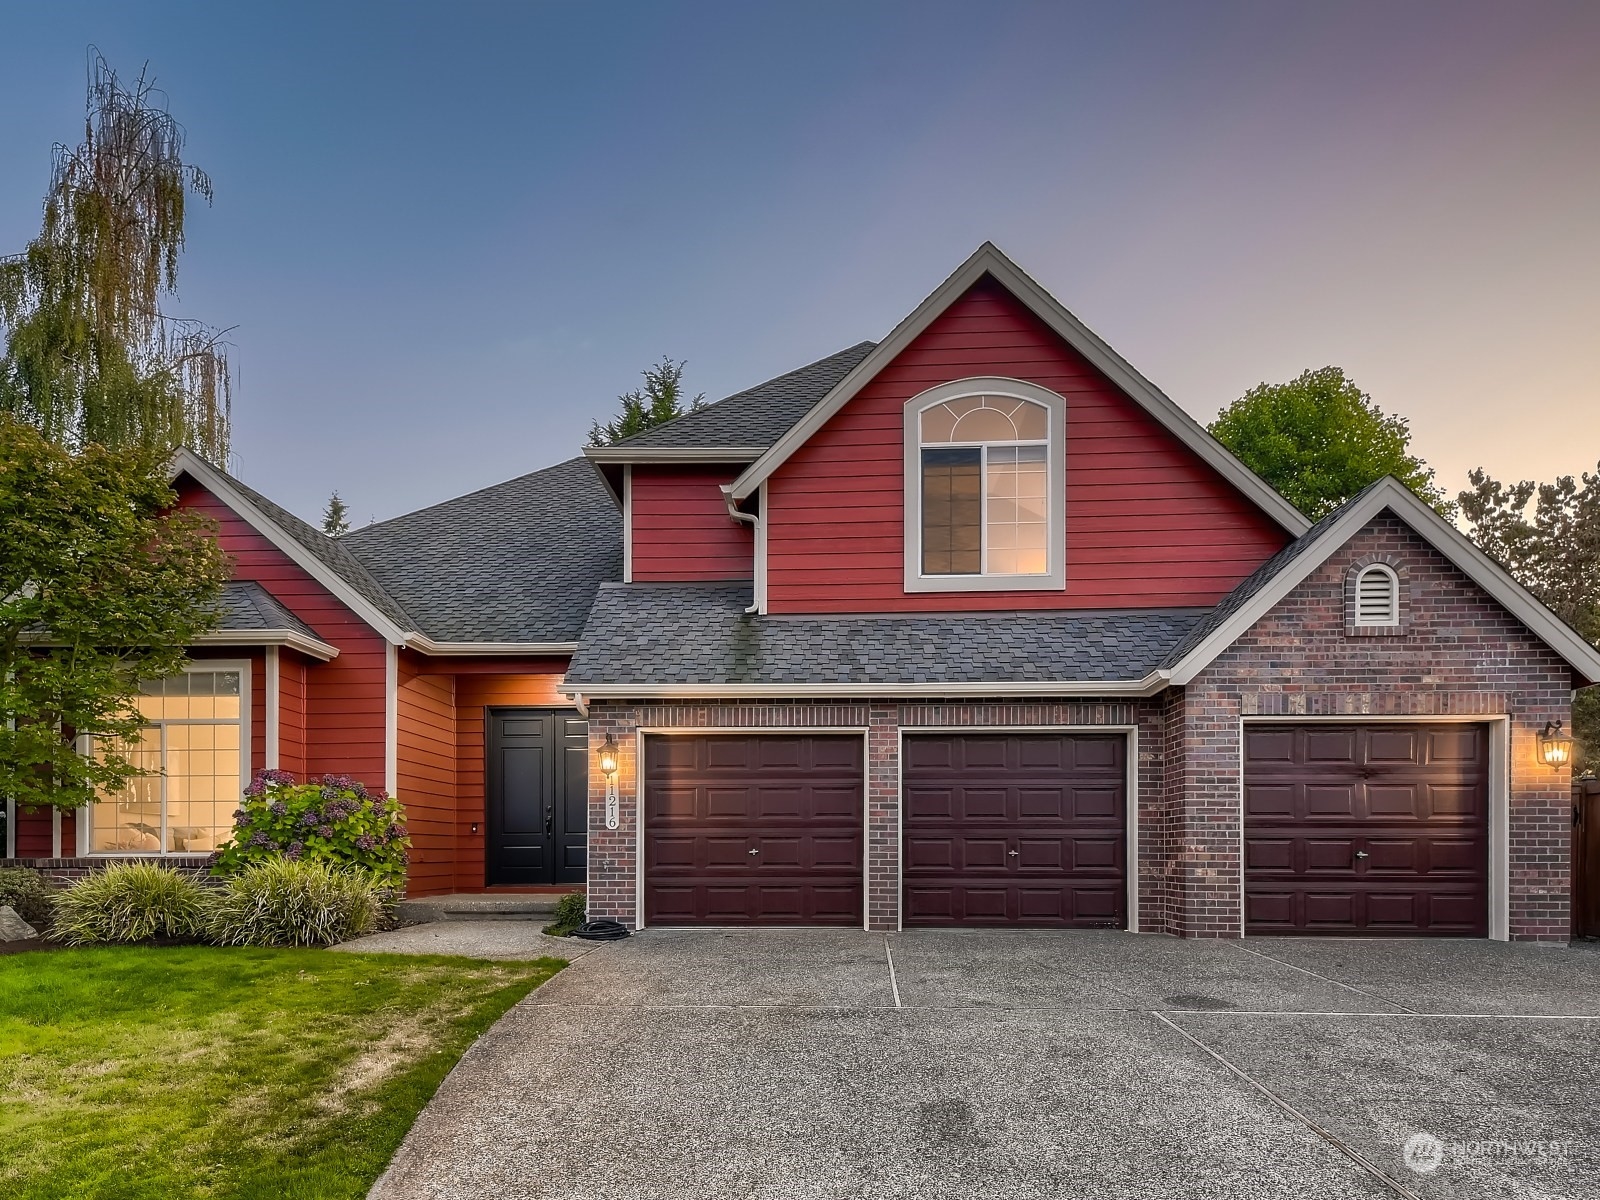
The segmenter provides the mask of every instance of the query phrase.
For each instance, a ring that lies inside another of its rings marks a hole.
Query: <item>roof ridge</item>
[[[688,417],[703,413],[727,403],[747,396],[865,347],[872,348],[878,344],[870,339],[866,339],[790,370],[781,373],[756,384],[696,408],[689,409],[666,421],[638,432],[611,445],[619,448],[626,447],[640,439],[672,426]]]

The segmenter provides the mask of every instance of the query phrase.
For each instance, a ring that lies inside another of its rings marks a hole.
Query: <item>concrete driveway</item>
[[[462,1060],[423,1114],[372,1195],[387,1200],[431,1198],[968,1198],[1405,1197],[1600,1197],[1600,951],[1457,941],[1266,940],[1195,942],[1113,933],[926,931],[884,936],[845,929],[653,930],[586,955],[505,1017]]]

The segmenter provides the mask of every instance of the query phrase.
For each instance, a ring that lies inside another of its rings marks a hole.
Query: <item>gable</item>
[[[1289,533],[995,279],[985,275],[952,301],[778,466],[764,482],[769,612],[973,611],[1002,609],[1183,607],[1213,605],[1289,541]],[[974,376],[1005,376],[1046,388],[1065,397],[1065,590],[906,594],[903,575],[905,527],[903,413],[906,402],[933,386]]]
[[[274,601],[331,645],[342,646],[352,638],[362,640],[378,637],[372,627],[229,505],[186,473],[174,481],[179,506],[201,513],[216,524],[218,542],[232,562],[232,579],[259,584]]]

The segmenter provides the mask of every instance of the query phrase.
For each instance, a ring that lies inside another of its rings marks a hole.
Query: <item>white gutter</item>
[[[408,633],[401,644],[407,648],[427,655],[450,656],[531,656],[572,654],[577,648],[578,642],[464,642],[438,641],[419,633]]]
[[[736,521],[746,523],[752,527],[755,550],[753,554],[753,570],[756,574],[756,579],[753,585],[753,603],[744,609],[745,615],[756,615],[761,612],[763,605],[762,586],[764,570],[764,563],[759,556],[764,549],[764,531],[763,520],[765,514],[755,515],[744,513],[738,507],[737,502],[729,492],[726,484],[722,489],[729,514]]]
[[[322,661],[330,661],[340,655],[338,648],[316,638],[308,637],[296,631],[279,629],[239,631],[217,630],[198,635],[191,644],[246,647],[258,646],[273,647],[284,646]]]

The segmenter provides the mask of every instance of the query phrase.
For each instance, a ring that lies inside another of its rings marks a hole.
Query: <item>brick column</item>
[[[594,702],[589,713],[589,829],[587,883],[587,908],[590,919],[609,918],[638,929],[638,843],[639,815],[637,745],[638,716],[635,708]],[[599,749],[610,734],[618,746],[619,767],[616,777],[620,822],[616,830],[606,828],[607,779],[598,768]]]
[[[898,929],[900,920],[900,741],[899,736],[900,714],[897,706],[873,706],[868,713],[867,760],[866,925],[870,930],[891,931]]]

